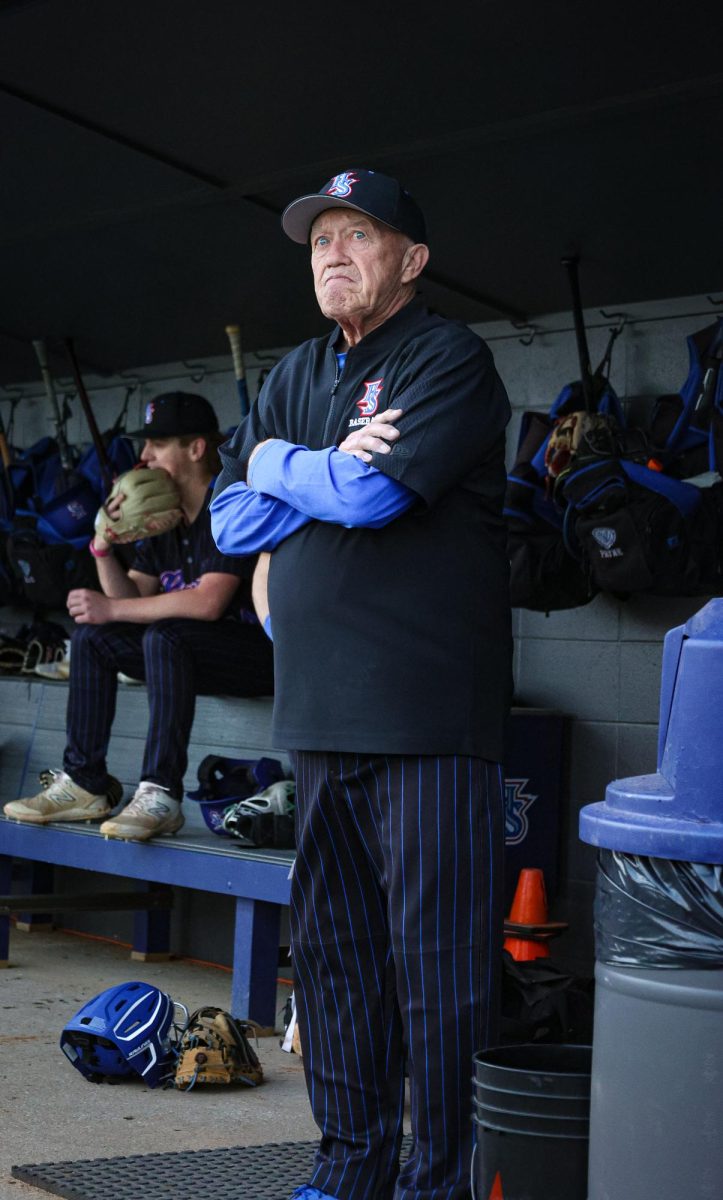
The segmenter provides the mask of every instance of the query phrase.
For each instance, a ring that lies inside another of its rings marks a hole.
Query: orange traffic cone
[[[502,1186],[500,1172],[498,1171],[495,1176],[491,1192],[490,1192],[488,1200],[504,1200],[504,1195],[502,1190]]]
[[[564,922],[548,922],[548,910],[543,871],[538,868],[528,868],[520,871],[518,882],[509,916],[505,923],[505,935],[504,948],[517,961],[528,961],[550,955],[548,941],[568,927]]]

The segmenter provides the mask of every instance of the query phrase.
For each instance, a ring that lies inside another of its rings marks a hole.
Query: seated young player
[[[89,545],[97,564],[100,590],[78,589],[68,593],[67,608],[76,625],[71,642],[67,734],[62,770],[52,771],[52,782],[36,795],[5,804],[5,815],[20,821],[42,824],[55,821],[102,820],[101,832],[111,837],[140,840],[178,831],[185,821],[180,806],[197,694],[270,695],[273,691],[273,649],[255,614],[250,591],[256,556],[230,557],[219,552],[212,537],[208,507],[218,463],[217,447],[223,440],[213,408],[203,396],[174,392],[159,395],[146,406],[144,427],[130,436],[145,439],[140,460],[150,469],[164,468],[178,487],[182,517],[172,530],[138,541],[130,570],[126,570],[114,550],[113,538],[97,532]],[[121,786],[107,773],[106,756],[115,712],[118,672],[146,682],[149,706],[149,724],[137,791],[120,814],[106,820],[121,797]]]

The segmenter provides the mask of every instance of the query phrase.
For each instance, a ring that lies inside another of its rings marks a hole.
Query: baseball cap
[[[425,220],[420,208],[408,192],[394,178],[366,169],[351,169],[336,175],[324,184],[318,193],[304,195],[291,202],[284,211],[281,218],[283,231],[293,240],[301,244],[307,244],[312,223],[320,213],[330,208],[338,207],[355,209],[410,237],[414,243],[424,243],[426,239]]]
[[[143,427],[125,435],[132,438],[157,438],[179,436],[187,434],[203,434],[217,431],[219,427],[217,417],[210,403],[200,395],[178,391],[158,395],[147,403],[145,407]]]

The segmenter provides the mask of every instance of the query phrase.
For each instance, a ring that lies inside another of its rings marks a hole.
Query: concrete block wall
[[[665,631],[683,622],[706,602],[704,597],[675,599],[638,596],[624,602],[600,595],[588,606],[548,615],[521,610],[514,613],[516,703],[558,709],[571,716],[565,790],[561,797],[561,888],[553,907],[556,918],[570,921],[570,931],[555,945],[555,956],[572,970],[590,972],[592,965],[592,903],[595,874],[595,853],[577,838],[577,816],[582,805],[601,799],[610,779],[650,772],[655,766],[661,653]],[[602,356],[611,328],[626,319],[613,353],[611,381],[621,400],[640,409],[662,393],[678,391],[688,371],[686,336],[712,323],[719,311],[706,295],[642,303],[616,305],[614,311],[586,310],[585,317],[593,366]],[[579,377],[574,330],[569,312],[534,319],[528,329],[514,329],[508,321],[472,326],[490,345],[514,406],[508,441],[508,464],[513,461],[521,415],[525,409],[547,410],[565,383]],[[202,392],[216,406],[223,429],[236,424],[238,417],[236,389],[228,358],[222,357],[202,362],[166,364],[127,372],[125,379],[86,379],[101,429],[110,425],[121,407],[127,387],[134,385],[128,411],[128,429],[141,426],[145,403],[156,393],[177,387]],[[41,387],[25,386],[16,414],[16,444],[23,446],[52,431]],[[247,372],[251,397],[256,396],[259,373],[285,352],[281,349],[268,355],[247,354]],[[77,443],[89,441],[79,403],[74,400],[69,439]]]

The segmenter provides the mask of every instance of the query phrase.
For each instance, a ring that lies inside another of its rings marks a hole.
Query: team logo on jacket
[[[348,197],[351,193],[353,185],[360,181],[351,172],[344,172],[333,178],[326,194],[341,198]]]
[[[200,578],[188,583],[184,581],[182,569],[170,570],[161,572],[159,577],[161,585],[162,592],[167,592],[197,588],[200,584]]]
[[[537,795],[531,794],[525,790],[529,783],[529,779],[505,779],[504,783],[505,791],[505,844],[510,845],[516,845],[525,840],[529,830],[529,823],[528,810],[537,799]]]
[[[383,378],[372,381],[365,381],[364,386],[366,390],[363,396],[355,403],[361,415],[366,417],[370,417],[377,412],[379,401],[379,397],[383,389]]]

